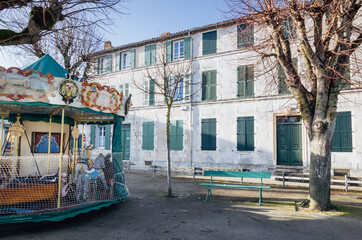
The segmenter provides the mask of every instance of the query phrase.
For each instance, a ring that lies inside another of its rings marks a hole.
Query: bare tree
[[[66,70],[72,75],[81,80],[86,80],[89,76],[89,70],[91,63],[90,55],[100,49],[103,42],[103,38],[95,26],[85,26],[80,23],[79,19],[67,19],[56,24],[61,25],[58,30],[49,34],[34,44],[29,44],[19,45],[20,52],[15,53],[31,57],[35,56],[40,58],[46,54],[53,56],[59,63],[63,65]]]
[[[305,125],[308,135],[310,147],[310,177],[308,201],[310,209],[327,210],[331,208],[330,195],[331,147],[335,128],[337,104],[339,93],[345,86],[354,83],[346,76],[353,57],[358,60],[357,52],[362,42],[362,29],[357,20],[360,16],[361,0],[315,0],[311,1],[297,0],[226,0],[227,5],[233,17],[241,17],[241,21],[259,26],[265,32],[263,41],[256,42],[251,48],[259,53],[263,59],[270,57],[275,59],[285,75],[285,84],[296,101]],[[298,72],[293,63],[293,57],[300,56],[304,64],[304,70]],[[292,51],[297,48],[297,54]]]
[[[105,24],[111,20],[110,13],[121,14],[123,0],[110,0],[106,1],[90,0],[10,0],[8,1],[1,1],[0,6],[0,10],[2,17],[0,20],[0,34],[0,46],[5,46],[27,44],[33,44],[37,42],[44,36],[52,32],[57,31],[56,23],[65,19],[78,19],[78,26],[93,26]],[[83,15],[79,13],[85,14],[88,17],[82,18],[78,18]]]
[[[180,102],[184,100],[189,100],[191,97],[191,85],[195,85],[195,82],[191,83],[190,78],[195,71],[192,67],[192,59],[176,61],[171,62],[167,57],[166,52],[166,42],[162,42],[158,44],[159,48],[157,48],[158,53],[152,61],[154,61],[154,65],[146,68],[145,73],[145,78],[148,79],[155,88],[151,90],[145,83],[140,83],[133,79],[133,85],[145,94],[153,94],[162,96],[162,104],[166,104],[167,108],[166,119],[166,128],[167,150],[167,170],[168,192],[168,197],[172,197],[171,170],[170,140],[170,121],[172,108],[175,102]],[[183,87],[190,90],[181,94]],[[195,94],[196,90],[192,93]]]

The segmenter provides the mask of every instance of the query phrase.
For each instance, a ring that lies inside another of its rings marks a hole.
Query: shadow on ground
[[[345,214],[333,215],[296,211],[295,205],[306,198],[307,194],[306,189],[293,189],[273,188],[263,192],[264,206],[258,206],[258,190],[243,190],[217,189],[213,190],[214,199],[208,202],[204,202],[206,190],[199,186],[199,182],[188,179],[173,178],[173,191],[178,197],[170,199],[164,197],[166,188],[166,177],[153,177],[148,173],[133,173],[127,175],[127,184],[132,195],[125,203],[78,216],[61,222],[29,223],[9,225],[0,225],[0,236],[4,239],[175,239],[308,239],[359,239],[362,227],[362,212],[361,193],[350,194],[341,192],[332,192],[332,202],[342,207]]]

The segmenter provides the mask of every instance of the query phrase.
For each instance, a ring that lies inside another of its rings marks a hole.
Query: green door
[[[302,160],[302,139],[301,120],[299,116],[294,116],[290,117],[281,117],[277,119],[277,165],[303,165]]]
[[[131,125],[129,124],[123,124],[122,127],[122,147],[123,159],[125,160],[129,160],[130,158],[130,133]]]

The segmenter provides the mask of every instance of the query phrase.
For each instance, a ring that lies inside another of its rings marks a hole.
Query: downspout
[[[189,83],[190,84],[190,88],[189,93],[190,91],[190,98],[189,96],[190,102],[190,143],[190,165],[192,173],[193,173],[193,148],[192,150],[193,144],[193,109],[192,104],[193,90],[192,85],[193,87],[193,80],[192,82],[193,76],[193,53],[193,39],[190,35],[190,31],[188,31],[188,35],[190,38],[190,52],[191,62],[190,71],[191,71]]]

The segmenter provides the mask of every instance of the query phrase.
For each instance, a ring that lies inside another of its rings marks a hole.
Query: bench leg
[[[260,192],[259,205],[262,205],[262,189],[259,189]]]
[[[212,197],[211,190],[211,186],[208,186],[207,189],[206,201],[205,199],[206,203],[208,200],[209,195],[211,199]]]

